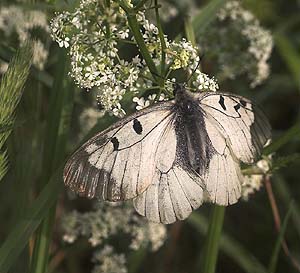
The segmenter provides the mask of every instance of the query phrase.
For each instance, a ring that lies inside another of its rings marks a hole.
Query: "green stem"
[[[119,0],[119,4],[121,7],[125,12],[127,16],[128,23],[131,30],[135,39],[139,49],[151,73],[155,81],[161,86],[163,81],[162,77],[160,77],[157,69],[154,63],[148,50],[144,40],[140,31],[140,26],[137,20],[135,11],[127,5],[127,3],[122,0]]]
[[[144,5],[148,0],[141,0],[134,8],[135,11],[139,11]]]
[[[210,218],[209,228],[208,230],[207,237],[205,245],[205,249],[202,262],[202,268],[201,272],[204,273],[214,273],[216,268],[217,261],[219,248],[219,243],[221,235],[225,211],[225,207],[221,206],[215,205],[212,211]]]
[[[161,58],[161,75],[165,75],[165,68],[166,54],[165,49],[166,51],[166,45],[165,41],[164,34],[161,23],[159,12],[158,0],[155,0],[155,7],[156,21],[159,33],[159,35],[161,46],[162,55]]]

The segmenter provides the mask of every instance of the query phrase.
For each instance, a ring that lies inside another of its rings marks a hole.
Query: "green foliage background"
[[[90,254],[86,242],[82,241],[74,247],[62,243],[61,237],[60,220],[66,210],[75,206],[82,210],[89,208],[90,204],[83,200],[68,202],[62,186],[61,169],[66,158],[78,144],[78,112],[92,104],[93,98],[91,94],[80,91],[68,76],[68,59],[65,51],[59,48],[55,43],[51,43],[49,49],[50,53],[45,71],[38,71],[32,67],[25,86],[24,93],[17,107],[15,121],[13,117],[14,107],[12,107],[9,122],[3,120],[5,107],[0,104],[0,136],[13,129],[11,134],[1,152],[8,151],[9,170],[0,184],[0,272],[45,272],[49,261],[48,272],[87,272],[91,271]],[[261,104],[270,120],[273,128],[274,143],[269,149],[277,150],[277,157],[293,156],[291,160],[279,163],[285,166],[274,173],[271,181],[284,229],[279,235],[275,228],[272,212],[266,191],[262,189],[247,202],[241,202],[226,209],[224,226],[220,238],[220,250],[216,268],[216,272],[297,272],[291,261],[279,247],[284,234],[293,257],[300,263],[300,187],[299,180],[300,124],[299,106],[300,96],[300,1],[268,0],[246,0],[242,3],[260,19],[261,24],[271,30],[274,37],[275,45],[271,60],[271,75],[265,83],[251,91],[243,78],[221,83],[221,89],[234,90],[238,93],[246,94]],[[209,217],[212,205],[204,205],[187,220],[168,227],[169,237],[165,245],[154,255],[144,249],[132,253],[128,267],[130,272],[213,272],[215,261],[210,259],[209,251],[204,249],[205,242],[211,235],[218,248],[218,238],[214,236],[219,226],[218,210]],[[20,76],[10,79],[11,75],[1,77],[0,95],[3,99],[3,87],[17,103],[21,93],[13,93],[21,90],[29,62],[29,52],[15,53],[20,45],[12,39],[4,39],[0,31],[0,59],[7,61],[17,54],[10,67]],[[71,9],[75,1],[50,0],[14,2],[25,9],[41,9],[49,14],[49,18],[53,17],[55,11]],[[206,6],[198,18],[192,18],[197,26],[208,27],[218,9],[225,1],[214,0],[210,1],[196,1],[198,6]],[[170,25],[163,26],[166,33],[174,37],[184,32],[184,21],[188,16],[185,9],[185,1],[176,2],[180,12]],[[101,130],[113,122],[114,118],[105,115],[91,132],[86,132],[86,138],[96,131]],[[4,173],[3,156],[0,156],[0,176]],[[207,59],[204,71],[209,69],[210,63]],[[210,262],[214,265],[207,268],[202,265]],[[11,4],[11,1],[1,1],[1,5]],[[198,39],[198,28],[195,28],[196,39]],[[33,249],[34,237],[37,243]],[[23,64],[24,70],[18,71]],[[209,222],[211,228],[208,234]]]

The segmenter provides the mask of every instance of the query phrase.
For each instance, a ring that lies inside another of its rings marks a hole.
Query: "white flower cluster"
[[[48,26],[47,18],[46,14],[40,11],[23,9],[18,6],[11,5],[7,7],[0,7],[0,35],[3,31],[3,35],[7,38],[11,38],[14,33],[16,33],[21,46],[28,40],[33,38],[33,63],[39,70],[43,70],[48,57],[48,51],[46,47],[42,41],[36,37],[32,37],[32,31],[36,29],[41,29],[45,32],[49,34],[50,30]],[[7,65],[3,61],[0,65],[1,66],[0,73],[6,72]]]
[[[126,273],[128,272],[126,266],[126,259],[124,254],[116,254],[113,247],[109,245],[105,245],[102,250],[98,250],[94,253],[92,261],[96,264],[92,272],[93,273]]]
[[[247,201],[252,194],[259,190],[263,186],[263,182],[265,178],[266,175],[270,175],[269,173],[270,167],[271,169],[272,156],[269,156],[269,157],[261,159],[256,163],[256,167],[259,174],[245,175],[244,178],[242,186],[242,198]]]
[[[217,82],[214,78],[208,78],[210,77],[206,74],[197,69],[195,72],[196,76],[196,78],[193,84],[197,90],[204,91],[217,91],[219,88],[219,86]]]
[[[108,8],[102,1],[94,0],[81,0],[80,5],[73,13],[65,12],[57,15],[51,22],[52,38],[62,47],[70,48],[71,64],[71,75],[77,84],[84,88],[90,89],[95,87],[98,91],[97,100],[105,110],[117,116],[123,116],[125,112],[121,105],[121,101],[128,92],[133,96],[137,94],[153,87],[153,82],[150,80],[151,74],[144,60],[141,60],[139,56],[135,56],[129,60],[124,60],[121,56],[121,52],[122,46],[126,45],[135,44],[135,40],[129,30],[125,15],[116,2],[110,0],[110,5]],[[182,68],[191,73],[197,66],[199,62],[198,49],[189,42],[184,39],[178,42],[168,40],[165,35],[166,52],[166,66],[170,71]],[[137,17],[139,23],[142,27],[142,35],[148,50],[154,62],[158,68],[161,64],[162,52],[161,42],[159,36],[158,28],[147,19],[144,12],[138,12]],[[197,69],[197,77],[194,83],[196,89],[200,90],[207,90],[216,91],[217,85],[212,79],[208,84],[208,78]],[[166,95],[172,94],[170,85],[167,80],[165,84]],[[140,100],[138,104],[138,108],[147,106],[149,102]]]
[[[206,74],[197,69],[194,73],[195,73],[196,76],[194,81],[193,82],[193,86],[198,92],[201,91],[211,91],[216,92],[219,88],[217,81],[213,78],[208,78],[210,77]],[[137,104],[136,106],[136,110],[140,110],[145,108],[158,101],[163,101],[168,100],[168,97],[163,93],[161,94],[160,94],[158,100],[157,98],[157,94],[154,94],[148,95],[147,99],[143,98],[145,97],[133,97],[133,102]],[[170,93],[173,91],[173,86],[176,81],[174,77],[173,79],[166,81],[165,89]]]
[[[85,213],[81,213],[74,211],[68,214],[64,217],[62,225],[64,233],[63,240],[69,243],[74,243],[79,236],[87,237],[90,244],[94,247],[98,247],[106,250],[109,239],[120,234],[127,236],[131,241],[129,244],[129,249],[134,250],[150,245],[152,251],[157,251],[164,243],[167,236],[166,227],[161,224],[152,223],[143,218],[138,216],[132,206],[128,206],[127,204],[121,206],[117,204],[108,202],[104,203],[98,203],[98,208],[94,211]],[[110,268],[114,268],[112,265],[120,263],[124,265],[126,260],[123,263],[123,255],[111,255],[111,261],[102,259],[109,259],[109,257],[104,257],[102,252],[97,252],[100,258],[96,258],[101,263],[100,267],[106,266]],[[107,269],[105,272],[115,272]],[[108,249],[113,250],[110,245]]]
[[[206,54],[214,57],[220,78],[225,78],[233,79],[241,75],[247,75],[250,81],[250,85],[252,88],[260,84],[269,77],[270,70],[269,66],[267,62],[272,52],[273,44],[272,36],[270,32],[262,27],[256,17],[249,11],[243,8],[240,2],[235,0],[227,2],[217,15],[218,19],[208,30],[202,39],[201,44]]]
[[[146,101],[144,97],[139,97],[141,98],[135,97],[133,98],[133,102],[137,103],[136,110],[140,110],[145,108],[149,106],[153,103],[154,103],[157,97],[156,93],[148,96],[148,100],[147,98]],[[162,101],[166,100],[166,98],[164,94],[161,94],[158,99],[158,101]]]
[[[104,109],[109,110],[116,116],[123,116],[125,113],[119,102],[128,90],[135,91],[136,89],[134,85],[138,78],[139,68],[138,70],[139,63],[136,58],[130,61],[122,60],[119,55],[118,45],[129,36],[129,31],[125,17],[120,11],[120,7],[115,3],[111,1],[111,7],[105,6],[104,1],[92,0],[82,0],[79,7],[73,13],[65,12],[58,14],[51,22],[52,38],[57,41],[60,47],[70,47],[71,65],[71,75],[79,86],[87,89],[96,88],[99,90],[99,94],[98,99]]]

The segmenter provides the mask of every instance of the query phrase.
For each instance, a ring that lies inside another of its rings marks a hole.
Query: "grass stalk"
[[[0,180],[3,178],[7,171],[7,157],[6,152],[3,148],[3,146],[10,134],[13,128],[15,119],[15,111],[20,100],[23,92],[23,88],[29,74],[29,70],[31,65],[32,55],[31,46],[29,42],[17,52],[10,63],[8,69],[2,79],[0,85],[0,129],[1,127],[0,136]]]
[[[261,264],[259,260],[248,250],[239,242],[227,233],[223,231],[221,235],[220,242],[220,250],[239,266],[244,272],[249,273],[266,273],[267,271],[263,264]],[[208,229],[209,224],[207,219],[202,215],[198,213],[194,212],[187,220],[190,225],[198,232],[203,236],[206,236]]]
[[[292,206],[291,203],[288,211],[285,217],[282,225],[278,236],[272,253],[269,265],[268,270],[269,273],[275,273],[278,259],[279,254],[281,247],[282,244],[284,240],[284,236],[287,226],[289,220],[292,212]]]

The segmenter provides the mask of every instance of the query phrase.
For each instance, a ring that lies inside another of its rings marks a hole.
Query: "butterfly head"
[[[193,110],[195,107],[195,103],[193,97],[190,92],[186,90],[186,84],[184,83],[176,83],[175,82],[173,91],[175,98],[176,104],[179,108],[181,110],[187,114],[191,113],[192,115],[194,111]]]
[[[174,83],[173,88],[173,93],[176,98],[186,92],[186,84],[184,83]]]

